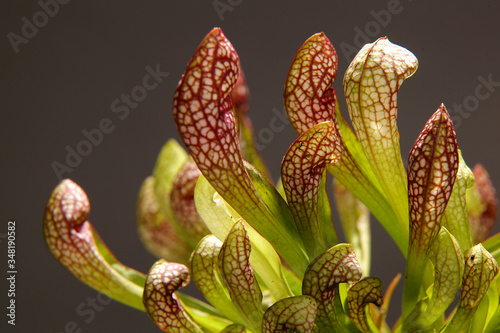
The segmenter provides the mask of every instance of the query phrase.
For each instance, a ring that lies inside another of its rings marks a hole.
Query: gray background
[[[459,116],[453,105],[472,101],[481,76],[500,82],[499,47],[500,3],[496,1],[400,1],[397,10],[383,24],[376,22],[374,14],[398,2],[392,1],[314,1],[309,2],[232,0],[231,10],[219,16],[212,1],[71,1],[60,8],[16,54],[6,35],[11,32],[20,35],[24,16],[30,21],[42,9],[36,1],[2,1],[0,5],[1,61],[1,118],[0,122],[1,188],[0,233],[5,233],[7,220],[17,220],[17,325],[7,330],[18,332],[64,332],[66,323],[74,320],[82,332],[159,332],[146,315],[115,302],[106,305],[91,319],[76,313],[76,308],[89,297],[96,297],[96,292],[80,283],[49,254],[42,238],[42,217],[45,203],[58,180],[51,166],[54,161],[64,162],[67,144],[74,148],[84,137],[81,131],[96,128],[103,117],[111,119],[116,128],[70,173],[64,174],[81,185],[90,197],[92,208],[90,219],[109,247],[122,262],[145,273],[156,259],[145,251],[135,232],[135,200],[140,183],[151,171],[159,149],[169,137],[178,138],[171,114],[171,102],[176,85],[198,43],[215,26],[220,26],[238,51],[252,95],[250,112],[257,132],[269,126],[273,108],[281,109],[283,86],[288,68],[298,48],[313,33],[324,31],[335,46],[339,55],[339,74],[335,86],[340,95],[342,75],[353,55],[345,54],[339,46],[348,44],[357,49],[362,41],[359,31],[365,32],[371,41],[382,35],[414,52],[420,63],[420,70],[402,86],[399,96],[399,124],[404,160],[428,117],[444,102],[456,120],[459,145],[469,166],[481,161],[491,173],[494,184],[500,189],[500,177],[498,173],[500,132],[498,128],[499,87],[464,116]],[[122,120],[111,110],[110,103],[142,82],[146,66],[157,66],[171,74]],[[382,230],[374,223],[373,275],[382,278],[386,286],[397,272],[405,272],[402,257]],[[262,152],[276,180],[278,176],[281,158],[296,135],[288,124],[286,129],[277,134]],[[0,266],[5,273],[6,253],[5,240],[1,239]],[[5,280],[2,276],[0,303],[3,310],[7,303]],[[398,314],[398,295],[390,312]],[[5,326],[6,317],[2,309],[0,328]]]

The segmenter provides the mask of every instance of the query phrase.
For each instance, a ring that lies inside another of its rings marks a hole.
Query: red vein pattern
[[[220,250],[222,246],[222,242],[213,235],[210,235],[203,238],[193,252],[190,261],[190,271],[192,275],[192,279],[198,289],[202,292],[204,296],[213,306],[217,307],[217,305],[211,300],[219,297],[218,283],[217,278],[216,265],[214,265],[217,261]]]
[[[197,163],[200,170],[209,181],[220,181],[220,187],[229,190],[232,185],[228,178],[245,178],[241,158],[235,125],[235,121],[230,93],[235,85],[238,75],[238,57],[235,50],[220,29],[214,29],[203,40],[190,61],[176,91],[174,98],[173,112],[179,132],[191,155]],[[229,170],[233,170],[233,175],[228,174]]]
[[[338,283],[353,282],[360,280],[362,275],[361,268],[353,250],[351,244],[338,244],[316,258],[310,265],[304,276],[302,288],[303,294],[312,296],[318,303],[318,310],[316,323],[322,331],[329,331],[336,328],[339,323],[340,316],[344,316],[338,292]]]
[[[450,117],[444,106],[442,104],[439,108],[427,122],[410,153],[408,165],[408,191],[410,214],[410,250],[419,253],[428,249],[432,241],[439,230],[441,217],[451,195],[459,163],[456,137]]]
[[[217,264],[219,254],[223,244],[215,235],[210,235],[203,238],[193,252],[190,261],[190,270],[192,279],[199,291],[201,291],[207,301],[211,303],[220,313],[233,321],[241,324],[245,324],[235,306],[231,300],[227,289],[220,279],[220,271]]]
[[[368,322],[367,316],[366,305],[367,307],[371,302],[379,307],[383,305],[383,299],[381,290],[382,284],[380,279],[372,277],[367,277],[357,282],[349,289],[347,298],[349,310],[349,316],[358,329],[365,333],[371,332]]]
[[[466,329],[470,324],[470,320],[474,315],[478,308],[479,304],[488,291],[491,283],[499,271],[499,265],[491,254],[480,244],[469,249],[464,253],[465,261],[465,267],[459,305],[454,313],[452,318],[446,327],[442,332],[447,333],[461,332]]]
[[[337,55],[335,49],[323,32],[312,36],[304,43],[295,57],[290,68],[285,85],[284,102],[288,117],[296,130],[299,134],[307,130],[318,123],[326,121],[331,121],[335,116],[335,107],[333,103],[331,86],[335,78],[337,71]]]
[[[170,197],[170,203],[174,214],[181,227],[197,242],[206,235],[210,233],[208,229],[199,215],[196,209],[194,199],[194,194],[196,183],[201,173],[196,165],[193,161],[189,160],[181,169],[177,174],[174,180]]]
[[[499,271],[499,265],[490,253],[480,244],[479,244],[464,252],[465,262],[465,266],[461,296],[459,307],[468,308],[477,306],[482,298],[486,293],[488,291],[489,285]]]
[[[190,61],[175,93],[173,111],[179,133],[201,172],[221,196],[247,221],[260,233],[269,240],[281,255],[290,263],[308,261],[299,247],[291,247],[296,241],[269,210],[258,194],[246,171],[240,149],[230,93],[236,84],[239,60],[236,52],[221,30],[217,28],[211,31],[201,43]]]
[[[190,280],[188,268],[181,264],[168,262],[162,259],[158,261],[153,265],[148,274],[144,290],[143,299],[144,305],[149,316],[163,332],[175,333],[188,332],[202,332],[185,311],[183,307],[179,302],[174,292],[180,288],[186,287]]]
[[[267,309],[263,317],[262,330],[263,333],[286,333],[291,331],[299,333],[307,333],[312,332],[315,325],[315,319],[318,307],[317,303],[314,298],[305,295],[299,296],[291,297],[280,300]]]
[[[130,304],[130,293],[127,289],[132,283],[120,276],[103,256],[99,250],[94,237],[99,237],[87,218],[90,211],[90,204],[87,196],[81,187],[69,179],[65,179],[55,188],[47,204],[44,216],[43,230],[46,243],[50,251],[58,261],[62,263],[70,272],[83,282],[103,293],[121,302],[141,309],[140,305]],[[98,242],[105,247],[101,239],[97,238]],[[115,257],[107,259],[117,262]],[[139,273],[127,268],[132,272]],[[108,251],[107,255],[112,256]]]
[[[335,125],[331,122],[325,122],[314,126],[302,134],[289,148],[282,162],[281,171],[282,181],[289,206],[293,212],[297,228],[303,240],[310,257],[314,258],[325,251],[324,245],[333,245],[331,244],[323,244],[323,232],[334,232],[333,227],[325,231],[318,215],[318,204],[321,179],[326,169],[326,164],[335,163],[340,159],[342,155],[335,129]]]
[[[337,133],[341,133],[339,123],[342,122],[342,127],[351,133],[344,133],[355,140],[354,135],[340,113],[336,92],[331,86],[335,78],[337,70],[337,55],[333,46],[324,34],[320,33],[312,36],[302,45],[294,59],[290,68],[285,85],[284,98],[285,108],[289,119],[299,135],[306,131],[311,127],[321,122],[330,121],[334,122]],[[371,169],[362,166],[368,163],[359,162],[347,146],[342,136],[338,134],[338,143],[342,152],[342,158],[336,163],[328,165],[328,170],[348,188],[355,196],[363,201],[380,221],[385,222],[377,213],[391,214],[392,210],[384,196],[370,180],[368,173],[372,173]],[[394,228],[388,228],[389,232],[394,232],[393,238],[398,239],[402,238]],[[405,247],[406,242],[397,245]],[[402,248],[402,252],[406,253],[406,248]],[[387,221],[392,224],[396,221]]]
[[[366,156],[387,200],[397,216],[400,223],[407,224],[408,214],[406,171],[402,162],[397,125],[397,93],[404,80],[412,75],[418,67],[418,62],[415,56],[408,50],[392,43],[386,38],[380,38],[375,42],[364,46],[356,56],[348,68],[344,77],[344,93],[351,121],[360,143]]]
[[[251,247],[250,240],[244,226],[241,222],[237,222],[230,231],[220,250],[218,264],[223,281],[228,290],[232,300],[250,326],[257,331],[260,327],[262,318],[262,294],[259,286],[255,278],[253,270],[249,262]]]

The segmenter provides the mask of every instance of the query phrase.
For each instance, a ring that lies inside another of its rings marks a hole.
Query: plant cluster
[[[500,233],[487,239],[496,216],[497,200],[487,172],[480,165],[470,170],[461,155],[451,120],[444,104],[429,118],[410,152],[406,171],[401,156],[397,123],[397,94],[402,83],[416,71],[419,62],[411,52],[382,38],[362,48],[345,72],[343,88],[353,130],[343,118],[333,84],[337,70],[337,53],[324,33],[315,34],[304,43],[294,58],[285,82],[284,103],[288,118],[298,134],[281,162],[281,178],[276,186],[271,183],[266,166],[257,151],[247,110],[248,91],[236,51],[220,29],[214,29],[204,38],[191,59],[175,93],[172,113],[187,152],[174,140],[169,140],[160,153],[152,175],[145,180],[140,190],[137,209],[139,235],[147,248],[160,258],[145,275],[122,264],[110,252],[87,219],[90,207],[86,193],[72,180],[63,180],[51,194],[44,217],[44,236],[51,253],[81,281],[116,300],[147,313],[162,331],[173,332],[496,332],[500,330],[500,279],[497,275],[500,252]],[[370,212],[381,223],[407,260],[401,319],[390,329],[385,320],[392,293],[399,277],[390,282],[383,295],[381,279],[370,276]],[[339,243],[333,223],[327,188],[327,173],[334,176],[335,200],[347,243]],[[209,303],[179,292],[191,279]],[[451,308],[457,292],[460,296],[455,308]]]

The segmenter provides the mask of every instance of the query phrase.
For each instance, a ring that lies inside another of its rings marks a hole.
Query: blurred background
[[[411,50],[419,60],[419,70],[402,87],[398,96],[402,156],[405,163],[410,149],[424,124],[441,103],[445,103],[455,123],[459,145],[469,166],[482,163],[490,173],[495,186],[500,189],[498,111],[500,103],[499,21],[500,1],[313,1],[274,1],[226,0],[192,1],[71,1],[67,0],[15,1],[0,2],[1,62],[1,112],[0,129],[1,183],[0,239],[2,276],[6,275],[6,232],[9,219],[17,222],[17,242],[16,327],[9,326],[2,311],[0,328],[8,326],[8,332],[159,332],[146,314],[114,302],[100,306],[82,316],[76,309],[89,309],[88,298],[97,298],[97,292],[82,284],[51,256],[42,239],[42,218],[46,201],[61,177],[73,179],[84,188],[90,198],[92,209],[90,220],[113,253],[125,264],[146,273],[156,259],[143,248],[136,233],[135,204],[140,184],[151,172],[160,148],[170,138],[179,138],[170,112],[174,91],[189,59],[204,36],[215,26],[221,27],[239,54],[251,95],[250,112],[258,138],[264,146],[262,153],[276,181],[279,174],[281,158],[297,135],[288,123],[280,133],[269,131],[271,119],[276,116],[273,110],[281,110],[284,81],[294,55],[305,40],[316,32],[324,31],[339,54],[339,74],[334,86],[342,97],[342,75],[355,54],[363,44],[382,36]],[[374,221],[372,276],[379,276],[386,286],[398,272],[404,273],[404,259],[381,227]],[[55,162],[65,164],[67,149],[76,149],[85,132],[98,128],[106,117],[114,129],[80,161],[59,174],[54,171]],[[120,97],[141,84],[150,67],[163,73],[158,85],[125,111],[118,112],[111,106],[125,106]],[[399,312],[401,285],[391,305],[389,321],[393,324]],[[3,277],[0,302],[4,310],[7,305],[7,287]],[[342,101],[343,113],[348,114]]]

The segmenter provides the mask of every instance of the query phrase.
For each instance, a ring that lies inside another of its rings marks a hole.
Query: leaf
[[[361,269],[352,248],[351,244],[338,244],[316,258],[310,265],[304,276],[302,291],[304,295],[312,296],[318,303],[318,312],[316,318],[316,323],[321,331],[326,331],[335,330],[341,332],[346,332],[348,319],[343,311],[341,301],[339,295],[339,289],[338,285],[341,283],[358,281],[362,275]]]
[[[467,209],[466,194],[467,189],[473,186],[474,182],[474,176],[472,172],[468,167],[464,161],[460,149],[459,152],[459,165],[452,193],[445,210],[441,224],[446,227],[449,231],[457,240],[463,252],[473,246],[471,237],[468,213]]]
[[[262,328],[262,333],[288,332],[307,333],[312,332],[318,307],[317,303],[313,297],[303,295],[293,297],[285,298],[277,302],[267,309],[263,317]]]
[[[154,187],[156,182],[154,177],[150,176],[145,179],[141,186],[138,197],[137,208],[138,233],[143,244],[148,251],[154,255],[161,258],[167,258],[172,261],[187,264],[193,248],[180,236],[167,218],[160,209],[159,204],[154,194]]]
[[[354,130],[385,195],[396,215],[399,221],[406,221],[408,214],[408,204],[406,200],[407,190],[406,173],[402,162],[399,141],[399,135],[397,127],[397,93],[402,83],[416,71],[418,64],[416,57],[406,49],[391,43],[387,38],[380,38],[375,42],[364,46],[355,57],[348,68],[344,77],[344,94],[346,98],[347,106]]]
[[[387,230],[405,256],[407,252],[408,232],[408,219],[407,214],[402,221],[396,217],[384,194],[358,141],[345,121],[341,114],[335,90],[331,86],[335,78],[337,67],[337,56],[335,50],[326,36],[321,33],[312,36],[300,48],[290,68],[285,86],[284,99],[287,115],[299,135],[306,131],[311,127],[325,121],[331,121],[335,123],[340,147],[342,151],[342,158],[337,163],[328,165],[328,170],[360,200],[364,203]]]
[[[368,319],[367,312],[369,312],[367,307],[371,302],[379,307],[383,304],[382,290],[381,292],[382,284],[380,279],[372,277],[366,277],[352,285],[348,292],[347,296],[349,311],[349,316],[357,328],[366,333],[379,331],[375,327],[372,321]]]
[[[144,311],[142,300],[143,287],[145,278],[143,274],[121,264],[107,248],[87,218],[90,211],[90,204],[87,196],[81,187],[69,179],[61,181],[53,191],[47,204],[44,216],[43,229],[46,244],[53,256],[67,268],[73,275],[86,284],[104,294],[131,307]]]
[[[205,236],[209,233],[208,229],[196,210],[194,199],[194,194],[196,183],[201,173],[194,162],[192,160],[188,160],[182,167],[177,174],[172,185],[172,190],[170,194],[170,202],[171,208],[181,228],[186,232],[190,239],[197,243]]]
[[[375,311],[372,312],[373,319],[377,328],[378,328],[380,332],[389,332],[391,331],[385,321],[389,308],[390,302],[392,298],[394,291],[401,278],[401,273],[398,273],[393,279],[387,288],[384,297],[382,306],[378,309],[374,307],[370,309]]]
[[[192,254],[190,262],[190,270],[192,279],[196,286],[202,293],[205,298],[209,302],[222,314],[233,321],[242,324],[246,323],[241,317],[237,309],[232,302],[227,289],[222,282],[218,266],[217,265],[219,252],[222,246],[222,242],[212,235],[208,235],[202,239]]]
[[[340,159],[342,153],[339,147],[334,125],[332,122],[325,122],[312,127],[301,135],[289,148],[283,160],[281,168],[281,177],[288,203],[294,216],[296,225],[311,260],[315,258],[327,249],[338,242],[331,218],[321,219],[319,215],[320,192],[326,192],[326,187],[320,188],[320,184],[326,173],[326,164],[334,163]]]
[[[464,255],[465,259],[465,267],[462,287],[459,305],[453,315],[453,316],[441,333],[453,333],[468,329],[472,318],[477,309],[477,307],[487,292],[491,282],[498,273],[499,268],[498,264],[489,252],[488,253],[480,243],[466,251]]]
[[[252,250],[250,257],[250,262],[253,269],[258,274],[268,287],[276,300],[293,295],[292,294],[287,284],[282,272],[282,267],[280,258],[270,243],[264,238],[247,223],[243,220],[240,221],[244,224],[251,242]],[[195,192],[195,198],[197,209],[211,232],[221,241],[225,240],[235,222],[241,219],[237,213],[226,204],[224,200],[214,189],[202,175],[198,182]]]
[[[154,189],[154,194],[160,208],[161,212],[166,218],[179,235],[192,249],[198,243],[190,237],[182,227],[176,217],[172,209],[170,199],[175,178],[187,161],[188,161],[189,157],[181,146],[174,139],[170,139],[162,148],[157,158],[153,172],[153,176],[155,180]]]
[[[403,302],[403,318],[407,316],[416,303],[422,286],[424,291],[428,285],[420,286],[427,279],[422,272],[426,270],[427,260],[426,253],[440,228],[442,214],[451,195],[453,186],[458,169],[458,149],[455,134],[451,120],[445,108],[442,104],[437,111],[433,114],[424,127],[410,153],[408,165],[408,196],[410,211],[410,248],[408,256]]]
[[[261,198],[274,216],[275,216],[286,229],[291,232],[294,238],[296,238],[296,244],[300,244],[302,247],[302,242],[296,229],[292,212],[284,198],[278,191],[265,175],[260,172],[256,167],[244,161],[245,168],[254,186]]]
[[[431,296],[424,311],[415,310],[408,316],[403,328],[411,332],[416,331],[426,332],[431,330],[434,324],[440,317],[444,316],[445,312],[452,303],[462,283],[462,279],[464,268],[464,258],[463,253],[458,242],[452,234],[443,226],[429,249],[429,257],[434,265],[434,283]]]
[[[479,324],[483,324],[487,328],[483,331],[487,333],[493,332],[497,332],[500,328],[500,275],[497,274],[490,287],[486,296],[487,297],[488,309],[486,316],[481,316],[487,318],[484,320],[479,322]],[[479,309],[473,319],[472,326],[480,318],[476,318],[477,314],[482,309]],[[487,302],[483,299],[480,304]]]
[[[246,326],[251,330],[256,331],[260,329],[262,317],[262,294],[258,284],[257,285],[253,271],[249,263],[249,259],[251,250],[250,240],[242,223],[237,222],[231,230],[223,244],[219,254],[218,265],[221,273],[222,279],[228,290],[233,303],[236,307],[247,324]]]
[[[292,292],[292,295],[301,295],[302,293],[302,278],[300,278],[292,271],[286,267],[282,267],[283,275]]]
[[[498,281],[496,286],[493,280],[485,296],[483,298],[479,304],[476,312],[473,317],[471,324],[471,333],[477,333],[487,332],[486,328],[488,327],[499,307],[500,297],[498,283]],[[498,280],[498,276],[497,274],[496,280]]]
[[[427,122],[411,151],[408,164],[408,194],[410,206],[410,251],[419,254],[428,249],[430,244],[439,230],[441,216],[451,195],[458,169],[458,151],[455,133],[446,108],[442,105]]]
[[[342,183],[335,179],[333,183],[334,187],[335,200],[344,232],[347,242],[353,245],[353,248],[360,263],[364,275],[367,276],[370,274],[371,248],[370,217],[370,212],[364,204],[356,198]]]
[[[201,43],[189,63],[175,93],[173,111],[179,133],[194,160],[202,173],[216,190],[244,219],[266,238],[294,269],[299,273],[303,272],[309,262],[301,244],[297,244],[298,237],[294,237],[294,231],[287,230],[262,200],[247,174],[240,149],[231,96],[231,92],[235,86],[238,75],[238,57],[235,50],[219,28],[211,31]]]
[[[473,243],[476,244],[485,240],[492,230],[498,214],[498,200],[495,189],[492,184],[489,174],[481,164],[477,164],[473,169],[473,173],[475,178],[475,185],[467,191],[467,204],[469,209],[468,213],[469,217],[470,227]]]
[[[189,272],[186,266],[181,264],[168,262],[162,259],[152,266],[148,274],[145,285],[143,297],[144,305],[149,316],[158,327],[164,332],[193,332],[200,333],[204,332],[200,328],[189,316],[182,305],[178,300],[174,292],[178,289],[186,286],[189,282]]]
[[[206,331],[219,332],[232,323],[232,322],[221,314],[214,308],[210,305],[192,296],[187,295],[180,292],[176,292],[176,296],[183,306],[186,311],[194,321]]]
[[[220,333],[244,333],[246,332],[246,328],[244,326],[237,324],[232,324],[223,329]]]
[[[315,125],[325,121],[331,121],[334,116],[335,108],[330,102],[329,90],[335,78],[337,70],[337,55],[334,48],[324,33],[319,33],[310,37],[301,47],[295,57],[289,70],[285,84],[284,101],[286,111],[291,123],[299,134],[303,133]]]
[[[495,260],[500,261],[500,233],[497,233],[489,238],[485,241],[484,241],[483,245],[487,250],[487,251],[491,253],[495,259]]]
[[[359,141],[343,117],[341,113],[336,95],[334,95],[334,99],[336,108],[336,124],[343,155],[340,161],[334,164],[330,164],[328,167],[329,172],[361,201],[365,204],[370,211],[386,230],[395,242],[405,257],[408,251],[408,215],[402,220],[397,217],[393,209],[389,203],[380,184],[378,179],[375,175]]]

